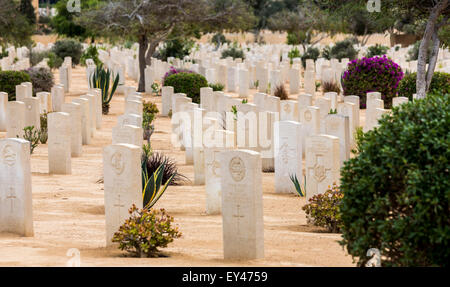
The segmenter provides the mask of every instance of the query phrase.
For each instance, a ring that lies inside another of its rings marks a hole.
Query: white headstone
[[[141,164],[141,148],[133,145],[125,144],[109,145],[104,149],[103,156],[104,187],[105,203],[106,231],[106,242],[107,246],[112,245],[112,240],[114,233],[118,231],[120,226],[129,218],[128,210],[134,204],[139,208],[143,208],[142,191]]]
[[[143,131],[142,127],[138,127],[133,125],[124,125],[122,126],[118,125],[112,128],[112,144],[128,144],[137,145],[135,146],[141,147],[143,143]]]
[[[7,133],[6,138],[15,138],[17,137],[22,138],[24,134],[24,130],[23,130],[26,126],[26,107],[24,103],[19,101],[11,101],[7,103],[6,125],[7,129]]]
[[[0,139],[0,232],[8,232],[30,237],[34,235],[33,226],[32,201],[31,169],[30,164],[30,143],[22,139],[10,138],[6,139]]]
[[[261,159],[259,153],[247,150],[235,150],[231,151],[224,151],[219,154],[219,159],[221,167],[222,205],[224,259],[243,260],[248,260],[262,258],[264,257],[264,226],[263,213],[262,190]]]
[[[77,98],[72,100],[72,102],[80,105],[81,107],[81,124],[82,144],[84,145],[88,145],[91,143],[92,139],[91,116],[89,104],[89,100],[87,99]]]
[[[171,105],[172,97],[174,93],[174,88],[170,86],[166,86],[162,87],[162,116],[168,116],[171,109]]]
[[[62,106],[62,112],[66,113],[70,115],[70,119],[71,127],[70,125],[71,147],[71,157],[80,157],[82,154],[82,105],[75,103],[64,103]]]
[[[294,185],[289,176],[296,176],[300,182],[303,178],[302,167],[302,128],[300,123],[292,121],[282,121],[275,123],[275,193],[295,193],[296,191]]]
[[[8,94],[3,92],[0,92],[0,132],[3,132],[7,130],[7,121],[6,117],[7,109],[8,98]]]
[[[59,112],[56,112],[48,114],[48,149],[49,171],[50,174],[71,174],[71,116],[67,113]]]
[[[342,167],[345,161],[349,159],[350,155],[350,148],[349,121],[349,117],[347,116],[336,114],[330,114],[326,116],[325,125],[325,132],[327,135],[331,135],[339,138],[340,152],[340,163]]]

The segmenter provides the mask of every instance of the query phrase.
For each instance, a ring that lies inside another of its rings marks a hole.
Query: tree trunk
[[[148,43],[147,36],[144,34],[139,37],[139,68],[140,74],[139,81],[138,92],[145,92],[145,76],[146,60],[145,53],[147,49]]]
[[[437,61],[439,52],[440,40],[438,35],[438,31],[439,30],[435,29],[432,36],[432,42],[433,44],[432,48],[432,52],[430,56],[428,69],[426,77],[426,91],[428,92],[430,87],[431,81],[433,76]]]
[[[146,63],[147,65],[151,65],[151,59],[156,50],[156,49],[159,44],[159,42],[154,41],[150,41],[149,47],[147,52],[146,55]]]
[[[435,28],[438,18],[441,13],[448,5],[448,0],[442,0],[433,8],[430,14],[423,37],[420,44],[417,68],[417,78],[416,82],[417,98],[426,98],[427,84],[426,78],[427,74],[426,71],[426,66],[428,50],[429,45],[434,32],[436,30]],[[427,73],[434,73],[434,69],[429,69]]]

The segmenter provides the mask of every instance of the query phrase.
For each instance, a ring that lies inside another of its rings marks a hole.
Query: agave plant
[[[92,76],[92,81],[91,85],[93,88],[97,88],[101,89],[102,93],[102,106],[103,114],[108,114],[109,112],[110,103],[119,83],[119,74],[115,75],[111,89],[110,88],[111,80],[113,73],[108,69],[104,70],[103,66],[99,65],[96,69]]]
[[[301,196],[299,197],[305,197],[306,195],[305,187],[303,187],[303,191],[296,174],[292,174],[291,176],[290,174],[290,178],[294,185],[298,194]]]
[[[142,172],[143,194],[143,201],[144,209],[148,210],[152,208],[164,193],[176,174],[173,174],[166,183],[162,185],[163,176],[165,163],[159,166],[156,171],[152,174],[150,178],[149,178],[146,166],[146,162],[142,162]]]

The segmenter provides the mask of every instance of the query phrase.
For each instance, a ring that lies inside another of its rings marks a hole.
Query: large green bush
[[[386,54],[389,49],[389,47],[378,44],[371,46],[367,49],[366,57],[368,58],[371,58],[375,56],[381,56]]]
[[[234,59],[239,58],[243,60],[245,59],[244,51],[234,46],[231,47],[222,51],[221,58],[224,59],[228,57],[232,57]]]
[[[86,60],[88,59],[92,59],[94,62],[96,66],[102,65],[102,63],[100,59],[99,60],[99,55],[97,47],[95,45],[91,45],[85,50],[81,56],[80,61],[82,66],[86,66]]]
[[[329,60],[333,58],[336,59],[340,60],[344,58],[347,58],[351,60],[355,59],[358,55],[358,51],[353,47],[354,43],[352,39],[345,39],[347,40],[340,41],[336,43],[333,47],[329,48],[326,47],[323,52],[323,56]]]
[[[36,93],[43,92],[51,92],[51,88],[53,87],[54,83],[54,78],[53,74],[49,69],[41,67],[41,68],[34,67],[27,70],[26,71],[27,73],[30,77],[33,88],[33,95],[36,95]]]
[[[25,72],[23,71],[0,71],[0,91],[8,93],[8,100],[10,101],[14,101],[16,100],[15,89],[16,85],[19,85],[24,82],[31,82],[30,76]]]
[[[430,88],[429,92],[432,94],[439,94],[441,95],[446,94],[450,94],[450,74],[441,72],[435,72],[433,75],[432,80],[430,84]],[[417,73],[409,73],[411,74],[406,74],[404,78],[400,82],[398,90],[398,96],[404,97],[408,97],[411,102],[413,100],[413,96],[416,92],[416,85]]]
[[[64,60],[65,57],[70,57],[72,58],[72,62],[74,65],[78,65],[80,63],[80,59],[83,51],[82,45],[77,41],[73,39],[63,39],[65,40],[60,40],[56,42],[52,48],[52,52],[59,58],[63,60]]]
[[[383,116],[379,127],[363,135],[358,141],[359,154],[346,162],[341,171],[341,189],[345,194],[340,206],[343,238],[341,244],[346,246],[349,253],[358,260],[358,265],[364,265],[367,261],[366,252],[371,248],[379,249],[382,256],[382,266],[450,266],[450,260],[450,160],[450,95],[442,96],[428,95],[426,99],[408,103],[393,109],[392,114]]]
[[[183,59],[184,57],[189,55],[194,45],[194,41],[190,40],[186,40],[174,39],[173,40],[169,40],[165,42],[163,47],[158,50],[155,54],[155,57],[163,61],[167,61],[167,58],[172,57],[180,59]]]
[[[166,86],[172,86],[175,93],[184,93],[191,98],[194,103],[200,103],[200,89],[203,87],[208,87],[208,83],[205,77],[199,74],[195,73],[188,73],[182,72],[175,74],[171,75],[165,79],[164,84]]]
[[[347,70],[343,73],[342,80],[342,85],[345,95],[356,95],[360,97],[360,108],[366,108],[366,94],[369,92],[380,92],[382,100],[384,100],[385,108],[390,108],[392,105],[392,98],[396,96],[400,80],[403,78],[403,73],[399,65],[398,65],[384,55],[383,57],[364,58],[351,61],[347,66]]]

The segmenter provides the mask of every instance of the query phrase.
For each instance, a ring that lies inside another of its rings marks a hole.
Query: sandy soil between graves
[[[222,223],[221,216],[206,216],[205,211],[205,186],[195,186],[191,184],[170,188],[159,202],[156,207],[165,209],[173,216],[183,235],[163,251],[169,256],[164,258],[142,259],[124,257],[126,253],[117,249],[105,247],[105,225],[103,184],[97,183],[102,176],[102,149],[111,143],[111,129],[116,123],[116,117],[123,113],[125,99],[120,95],[115,97],[112,103],[110,116],[103,116],[103,127],[96,134],[92,144],[88,146],[83,146],[83,156],[72,160],[72,175],[48,175],[47,145],[40,145],[31,158],[33,193],[34,237],[27,238],[9,234],[0,234],[0,266],[64,266],[69,258],[65,254],[71,247],[81,250],[81,266],[354,266],[352,259],[337,242],[342,237],[338,234],[323,233],[320,229],[307,226],[305,213],[301,209],[306,200],[293,195],[279,195],[274,193],[274,175],[269,173],[263,176],[265,242],[265,259],[250,261],[223,261],[222,240]],[[184,152],[172,149],[170,142],[170,122],[168,118],[158,117],[155,124],[156,131],[152,137],[153,148],[167,154],[176,159],[180,172],[193,181],[193,165],[185,165]],[[65,98],[68,103],[74,97],[87,91],[84,68],[77,67],[73,72],[72,92]],[[154,97],[150,100],[157,102],[161,108],[161,99]],[[128,85],[136,85],[133,81],[128,81]],[[0,138],[5,137],[5,133],[0,133]]]

